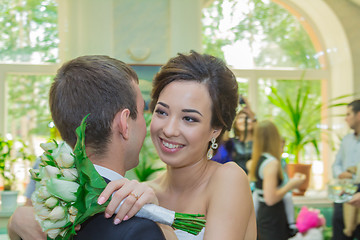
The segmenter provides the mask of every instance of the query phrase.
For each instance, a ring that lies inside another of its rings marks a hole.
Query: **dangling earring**
[[[207,153],[207,158],[210,159],[214,156],[213,155],[214,150],[218,148],[218,144],[216,142],[216,138],[213,137],[211,140],[211,145]]]

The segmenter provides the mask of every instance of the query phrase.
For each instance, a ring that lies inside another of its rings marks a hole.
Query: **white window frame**
[[[43,64],[0,64],[0,136],[4,136],[6,132],[7,126],[7,85],[6,78],[8,74],[29,75],[55,75],[56,72],[59,66],[58,64],[49,64],[45,63]]]

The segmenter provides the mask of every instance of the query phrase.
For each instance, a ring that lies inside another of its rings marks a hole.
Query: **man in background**
[[[354,179],[355,175],[353,171],[349,170],[355,167],[359,167],[360,161],[360,99],[355,100],[348,104],[346,116],[345,120],[349,126],[354,132],[348,134],[343,138],[338,152],[334,163],[332,167],[333,173],[333,177],[339,179]],[[343,233],[344,227],[343,204],[339,203],[334,203],[334,209],[332,225],[333,233],[333,240],[348,240],[356,238],[360,240],[360,227],[358,226],[353,233],[353,236],[348,237]],[[357,193],[349,203],[360,207],[360,193]]]

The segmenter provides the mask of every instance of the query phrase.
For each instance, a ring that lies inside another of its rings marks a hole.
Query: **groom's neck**
[[[115,151],[108,151],[105,153],[100,155],[92,153],[91,149],[87,150],[87,155],[91,162],[94,164],[107,168],[116,172],[123,176],[125,175],[126,171],[123,157],[124,155],[118,150],[114,152]]]

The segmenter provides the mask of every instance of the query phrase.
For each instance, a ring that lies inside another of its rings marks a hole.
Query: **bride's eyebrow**
[[[203,117],[203,115],[198,111],[194,109],[183,109],[182,112],[187,113],[196,113]],[[166,104],[162,102],[160,102],[156,103],[164,107],[169,109],[170,108],[169,105]]]
[[[194,109],[183,109],[182,112],[189,113],[196,113],[200,115],[201,116],[203,116],[200,112]]]
[[[166,108],[169,108],[169,105],[166,104],[162,102],[160,102],[156,103]]]

